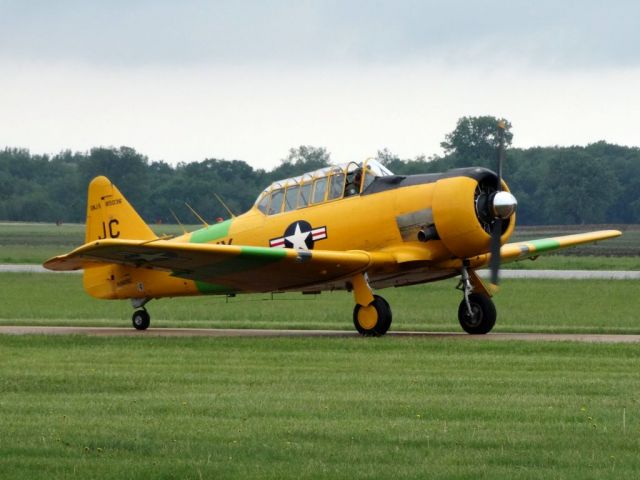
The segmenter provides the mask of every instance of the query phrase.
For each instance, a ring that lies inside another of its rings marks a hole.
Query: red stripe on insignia
[[[270,246],[273,247],[281,247],[285,245],[285,239],[283,238],[278,238],[280,239],[276,239],[270,240]]]
[[[311,230],[312,235],[312,239],[315,241],[327,238],[326,227],[320,227],[315,229]]]

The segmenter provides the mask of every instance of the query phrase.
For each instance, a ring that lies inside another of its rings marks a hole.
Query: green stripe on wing
[[[557,239],[553,238],[548,238],[544,239],[533,240],[525,243],[533,246],[534,250],[533,251],[537,253],[543,253],[547,251],[554,250],[560,248],[561,244]]]
[[[198,290],[202,294],[232,294],[236,292],[228,286],[214,284],[201,281],[195,281],[195,284]]]
[[[262,247],[242,246],[239,254],[214,264],[204,269],[211,278],[224,277],[236,273],[254,270],[259,268],[283,260],[287,255],[286,249],[275,249]],[[235,290],[229,286],[219,285],[201,281],[196,281],[196,285],[199,291],[204,294],[216,294],[234,293]]]

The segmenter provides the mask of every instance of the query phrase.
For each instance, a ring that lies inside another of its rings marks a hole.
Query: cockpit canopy
[[[288,211],[360,194],[378,177],[394,175],[388,169],[375,160],[371,159],[362,162],[351,162],[327,167],[295,177],[274,182],[260,194],[255,204],[260,211],[268,215],[272,215]]]

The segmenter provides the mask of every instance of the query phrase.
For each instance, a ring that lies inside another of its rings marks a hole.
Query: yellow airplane
[[[462,168],[439,174],[397,176],[373,159],[325,168],[274,183],[261,193],[251,210],[234,218],[173,238],[156,236],[119,191],[105,176],[97,177],[89,184],[85,244],[69,253],[46,261],[43,266],[55,271],[83,269],[83,287],[88,294],[99,299],[130,299],[135,310],[131,321],[136,329],[145,330],[151,321],[145,305],[155,298],[211,294],[232,296],[238,293],[295,291],[309,293],[336,290],[352,291],[355,302],[352,322],[362,335],[384,335],[391,325],[392,311],[385,299],[371,290],[417,284],[460,276],[461,302],[457,313],[463,330],[476,335],[489,332],[496,322],[496,310],[491,298],[493,289],[479,278],[477,269],[490,265],[492,284],[497,284],[499,263],[535,257],[554,250],[620,236],[621,231],[608,230],[507,244],[515,226],[516,200],[502,180],[498,161],[498,174],[483,168]]]

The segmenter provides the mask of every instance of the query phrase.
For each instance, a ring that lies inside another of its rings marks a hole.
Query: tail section
[[[88,191],[85,243],[103,239],[122,239],[151,240],[157,237],[130,204],[115,185],[107,178],[102,175],[91,180]],[[97,298],[118,298],[117,292],[118,284],[124,282],[132,282],[128,273],[130,268],[112,264],[85,265],[83,276],[83,285],[86,292]]]
[[[110,238],[145,240],[150,240],[157,237],[130,204],[118,189],[111,181],[102,175],[93,179],[89,185],[87,207],[85,243],[101,239]]]

